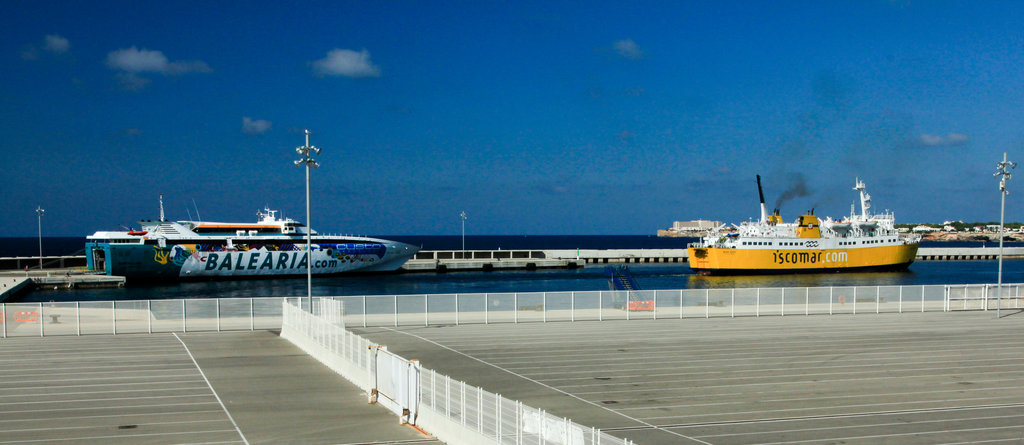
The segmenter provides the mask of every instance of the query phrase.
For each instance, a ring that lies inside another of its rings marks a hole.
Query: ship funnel
[[[768,217],[761,183],[761,179],[759,175],[756,175],[756,178],[758,189],[760,201],[760,222],[763,223],[767,222]]]

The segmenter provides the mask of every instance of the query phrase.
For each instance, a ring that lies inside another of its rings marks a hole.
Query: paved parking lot
[[[0,444],[74,443],[79,444],[258,443],[344,444],[389,443],[440,443],[408,427],[399,426],[397,417],[380,406],[367,405],[364,393],[271,331],[250,332],[216,333],[100,335],[76,337],[20,337],[0,340]]]
[[[994,312],[925,313],[798,316],[722,319],[705,319],[542,323],[401,328],[367,328],[354,330],[407,358],[419,358],[424,366],[502,395],[643,444],[897,443],[901,444],[1012,443],[1024,442],[1024,315],[1012,310],[997,320]]]

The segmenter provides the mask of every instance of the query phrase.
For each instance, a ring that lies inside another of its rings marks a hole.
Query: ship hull
[[[217,279],[241,279],[282,277],[307,275],[307,262],[311,263],[312,274],[317,276],[396,271],[417,252],[418,248],[403,243],[389,242],[329,243],[313,244],[312,255],[307,253],[305,244],[286,244],[264,245],[252,248],[244,247],[232,249],[206,250],[207,246],[200,244],[170,244],[165,247],[147,244],[89,243],[86,248],[90,269],[101,270],[109,275],[123,276],[130,281],[179,281]]]
[[[692,247],[688,249],[690,267],[698,274],[705,275],[782,274],[795,273],[859,272],[905,270],[915,260],[918,244],[910,244],[843,249],[748,249]]]

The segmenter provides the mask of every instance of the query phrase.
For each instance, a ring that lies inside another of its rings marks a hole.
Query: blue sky
[[[467,234],[651,234],[676,220],[707,219],[737,222],[758,216],[755,174],[762,175],[769,207],[787,190],[803,185],[806,192],[780,204],[786,221],[813,206],[819,215],[848,215],[856,176],[867,182],[877,210],[893,209],[899,222],[940,222],[947,219],[998,220],[999,192],[992,174],[1004,151],[1014,160],[1024,160],[1024,4],[1017,2],[877,1],[831,2],[498,2],[271,2],[11,2],[0,17],[0,166],[5,178],[0,184],[0,236],[35,236],[37,204],[45,209],[44,234],[80,236],[158,217],[157,198],[162,192],[169,219],[187,219],[197,206],[204,220],[254,221],[256,210],[267,205],[304,220],[304,173],[292,164],[308,127],[322,167],[312,172],[313,226],[323,232],[369,234],[458,234],[461,210],[468,212]],[[1024,221],[1019,178],[1010,180],[1006,220]]]

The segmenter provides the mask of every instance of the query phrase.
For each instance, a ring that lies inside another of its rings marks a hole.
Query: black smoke
[[[807,184],[806,178],[800,173],[792,173],[787,175],[787,187],[778,198],[775,204],[774,208],[781,209],[781,204],[796,197],[805,197],[811,195],[811,192]]]

